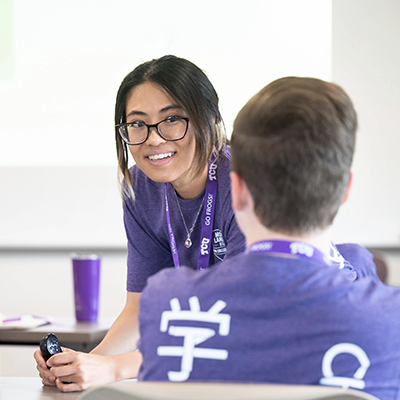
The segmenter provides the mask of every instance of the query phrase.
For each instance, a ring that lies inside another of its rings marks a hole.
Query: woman
[[[128,243],[128,269],[126,305],[102,342],[89,354],[70,351],[53,356],[46,364],[39,350],[34,353],[39,373],[46,385],[57,385],[61,391],[83,390],[90,386],[136,377],[141,361],[141,354],[135,350],[139,335],[137,321],[140,295],[146,283],[147,278],[163,268],[185,265],[200,271],[205,269],[226,257],[230,257],[244,250],[245,240],[235,221],[231,203],[229,171],[230,167],[230,156],[222,126],[222,120],[219,110],[217,93],[203,71],[187,60],[173,56],[166,56],[142,64],[125,77],[118,91],[115,110],[116,138],[119,169],[122,176],[122,190],[124,205],[124,220]],[[137,165],[128,169],[130,153]]]

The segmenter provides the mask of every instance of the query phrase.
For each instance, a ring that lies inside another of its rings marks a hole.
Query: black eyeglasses
[[[166,141],[177,141],[184,138],[188,130],[189,118],[172,116],[157,123],[158,124],[149,125],[141,121],[136,121],[129,123],[125,123],[117,124],[116,127],[122,139],[129,145],[138,145],[144,143],[149,137],[151,128],[156,128],[158,134]]]

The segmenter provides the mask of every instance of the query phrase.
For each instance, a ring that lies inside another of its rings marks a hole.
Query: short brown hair
[[[332,224],[343,199],[348,185],[355,144],[355,135],[357,127],[357,116],[350,98],[340,86],[315,78],[286,77],[276,80],[265,87],[248,102],[239,113],[234,123],[234,128],[231,140],[232,152],[232,169],[244,179],[254,200],[255,212],[260,221],[268,228],[281,233],[302,234],[325,228]]]

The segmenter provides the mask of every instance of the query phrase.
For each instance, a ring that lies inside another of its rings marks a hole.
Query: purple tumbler
[[[71,255],[73,267],[74,290],[75,302],[75,309],[76,319],[79,321],[87,321],[94,322],[98,320],[99,298],[100,272],[101,259],[99,255],[93,254],[85,254],[75,253]]]

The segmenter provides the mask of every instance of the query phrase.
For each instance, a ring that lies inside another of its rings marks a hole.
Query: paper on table
[[[0,313],[0,329],[32,329],[44,325],[51,323],[47,318],[30,315],[23,315],[18,317],[12,318],[6,318]]]

